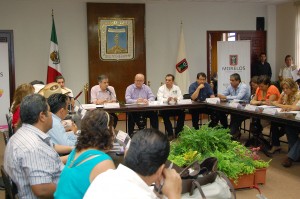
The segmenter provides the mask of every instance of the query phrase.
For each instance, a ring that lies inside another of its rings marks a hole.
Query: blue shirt
[[[59,198],[66,199],[82,199],[85,193],[90,185],[90,175],[95,166],[100,163],[106,160],[111,160],[110,156],[99,150],[90,149],[84,152],[75,159],[76,149],[73,149],[68,158],[66,165],[63,170],[60,176],[54,196],[55,199]]]
[[[239,100],[243,100],[247,102],[249,102],[251,94],[250,93],[250,88],[244,83],[240,82],[240,83],[236,89],[229,85],[222,94],[227,97],[226,98],[226,99],[231,100],[235,99]]]
[[[214,95],[213,91],[208,83],[205,82],[204,84],[204,88],[202,88],[199,92],[199,94],[196,101],[204,101],[207,99],[205,98],[210,98],[211,95]],[[191,97],[194,92],[195,92],[199,85],[197,81],[193,83],[189,86],[189,94]]]
[[[66,132],[65,129],[61,123],[61,119],[56,115],[53,112],[52,114],[52,118],[53,120],[52,127],[53,128],[48,131],[48,135],[51,137],[51,141],[55,144],[63,145],[68,146],[75,146],[75,145],[77,141],[77,136],[72,132]]]
[[[149,101],[154,101],[155,99],[155,97],[151,90],[147,85],[143,84],[141,88],[137,88],[135,84],[133,84],[127,87],[125,95],[126,103],[130,104],[135,103],[136,103],[137,99],[140,98],[147,99]]]

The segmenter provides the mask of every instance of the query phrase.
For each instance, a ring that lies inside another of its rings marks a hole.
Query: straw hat
[[[46,98],[48,98],[50,95],[58,93],[65,94],[71,93],[70,92],[62,88],[61,88],[59,84],[55,82],[51,82],[53,83],[50,83],[46,85],[45,86],[45,87],[38,92],[40,94]]]

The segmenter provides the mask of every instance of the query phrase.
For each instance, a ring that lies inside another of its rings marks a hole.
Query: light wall
[[[271,63],[275,63],[274,58],[278,63],[278,53],[275,52],[276,42],[280,44],[280,50],[287,49],[290,45],[286,43],[283,49],[281,30],[276,24],[276,7],[258,3],[209,3],[154,1],[144,1],[146,5],[146,48],[147,78],[151,83],[151,87],[155,94],[166,73],[175,73],[175,64],[177,55],[180,26],[180,22],[183,22],[186,45],[187,57],[190,69],[190,80],[194,81],[198,72],[206,72],[206,31],[210,30],[256,30],[256,17],[266,17],[266,29],[270,28],[272,31],[268,32],[268,38],[277,38],[277,42],[268,40],[269,57]],[[55,21],[61,58],[61,64],[67,86],[74,90],[74,94],[78,93],[83,86],[88,80],[88,67],[86,3],[92,1],[82,0],[0,0],[0,30],[14,30],[15,63],[16,69],[16,85],[36,79],[45,81],[47,69],[51,27],[51,9],[54,9]],[[278,11],[283,12],[286,8],[282,6]],[[141,1],[131,1],[136,3]],[[291,17],[289,12],[287,17]]]
[[[277,75],[278,77],[278,74],[280,67],[284,66],[285,62],[284,63],[285,56],[289,54],[295,57],[295,26],[296,8],[294,4],[292,3],[286,3],[288,4],[283,4],[277,7],[277,30],[276,28],[277,35],[276,39],[277,43],[276,63]]]

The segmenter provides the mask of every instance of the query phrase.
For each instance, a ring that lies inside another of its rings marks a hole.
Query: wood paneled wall
[[[106,3],[87,3],[88,44],[89,77],[89,82],[90,88],[98,83],[97,78],[99,75],[104,74],[108,76],[109,80],[109,84],[115,88],[118,100],[123,102],[125,98],[125,91],[128,85],[133,84],[135,74],[142,73],[146,76],[146,63],[145,40],[145,4],[128,4]],[[119,61],[104,61],[100,59],[99,54],[98,22],[98,21],[99,17],[114,18],[134,18],[134,51],[135,55],[133,60]]]

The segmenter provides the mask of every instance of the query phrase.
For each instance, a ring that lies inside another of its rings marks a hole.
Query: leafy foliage
[[[228,129],[218,128],[219,127],[211,128],[205,125],[198,130],[185,126],[179,137],[176,141],[171,143],[171,150],[168,159],[173,162],[177,165],[181,167],[186,166],[196,160],[200,161],[208,157],[216,157],[218,160],[218,169],[226,174],[229,178],[233,179],[237,179],[240,175],[245,174],[249,174],[254,173],[256,168],[265,168],[269,166],[269,162],[266,162],[262,160],[254,160],[252,157],[252,151],[247,148],[243,145],[238,142],[231,140],[231,136]]]

